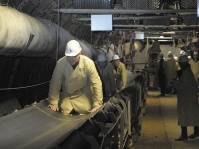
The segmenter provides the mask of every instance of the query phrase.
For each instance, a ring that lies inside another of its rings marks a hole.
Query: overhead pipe
[[[65,13],[72,14],[72,13],[79,14],[163,14],[170,13],[168,14],[173,13],[182,13],[180,12],[184,13],[189,12],[189,14],[197,14],[197,9],[156,9],[152,10],[146,9],[147,10],[141,9],[53,9],[53,11],[61,13]]]
[[[139,31],[143,30],[143,28],[115,28],[112,30],[118,31],[122,30],[123,31]],[[187,29],[186,28],[182,30],[176,29],[170,29],[169,32],[173,31],[176,32],[181,33],[182,31],[182,33],[186,32],[190,32],[188,33],[193,32],[193,30]],[[156,29],[152,28],[154,29],[144,29],[144,31],[147,32],[160,32],[165,31],[165,32],[169,30],[167,29],[159,29],[159,31],[156,27]]]
[[[196,13],[195,15],[171,15],[157,16],[136,16],[132,17],[134,16],[129,16],[117,17],[113,17],[114,22],[116,20],[136,20],[151,19],[158,19],[167,18],[182,17],[193,16],[197,17]],[[91,18],[78,18],[75,20],[80,21],[91,21]]]
[[[61,27],[53,23],[48,20],[46,20],[39,18],[34,18],[11,7],[5,6],[0,6],[0,34],[1,32],[0,39],[0,55],[8,56],[12,56],[17,57],[15,56],[38,57],[51,57],[56,59],[64,56],[65,48],[67,42],[73,39],[78,40],[72,35],[67,31]],[[82,54],[83,54],[91,58],[94,51],[90,45],[85,41],[79,40],[82,49]],[[56,45],[58,41],[59,46]]]
[[[122,25],[124,24],[115,24],[111,26],[115,27],[119,27],[130,28],[134,27],[143,28],[169,28],[167,27],[176,28],[180,27],[183,28],[190,28],[199,27],[199,25],[168,25],[170,26],[162,25],[155,26],[153,25],[140,25],[128,24]],[[91,24],[90,24],[86,24],[84,25],[91,26]]]
[[[51,24],[48,25],[47,22],[45,23],[40,20],[31,17],[23,13],[22,13],[11,7],[4,6],[0,6],[0,27],[1,25],[0,32],[1,33],[0,40],[0,55],[13,56],[22,56],[26,55],[29,56],[33,56],[38,52],[40,56],[51,56],[54,51],[52,50],[56,49],[56,31],[50,30],[55,27]],[[42,51],[39,50],[42,49]]]

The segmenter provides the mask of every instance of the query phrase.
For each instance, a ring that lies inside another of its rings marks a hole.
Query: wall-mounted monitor
[[[199,0],[197,0],[197,17],[199,17]]]
[[[112,15],[91,15],[91,31],[112,31],[112,22],[113,18],[112,20]]]

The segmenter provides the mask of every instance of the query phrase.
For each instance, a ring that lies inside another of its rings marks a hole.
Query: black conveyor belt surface
[[[73,130],[78,128],[88,119],[94,115],[90,114],[81,116],[64,116],[59,112],[55,112],[49,109],[46,102],[41,102],[30,107],[0,118],[0,149],[44,149],[51,148],[55,145],[59,143],[67,137]]]

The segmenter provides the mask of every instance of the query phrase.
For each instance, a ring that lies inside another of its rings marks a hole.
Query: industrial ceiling
[[[38,102],[43,99],[47,98],[48,94],[49,84],[55,65],[59,57],[64,56],[65,42],[75,38],[79,40],[84,49],[99,49],[104,42],[111,41],[115,44],[118,44],[117,41],[122,42],[129,38],[120,37],[125,33],[144,32],[145,39],[139,41],[149,43],[154,39],[162,38],[171,40],[168,42],[179,44],[181,39],[186,45],[194,36],[198,37],[198,30],[199,30],[197,14],[197,0],[180,0],[176,1],[170,0],[0,0],[0,5],[4,5],[0,9],[0,66],[0,102],[8,96],[12,95],[16,97],[22,108],[34,102]],[[113,31],[91,31],[91,14],[111,14],[113,18]],[[140,49],[143,49],[145,44],[137,44],[140,42],[135,40],[134,45],[140,45]],[[86,54],[92,54],[91,52]]]
[[[154,38],[162,36],[169,37],[173,39],[184,39],[189,40],[193,37],[197,36],[199,28],[199,22],[197,16],[197,0],[175,0],[177,1],[169,0],[0,0],[1,5],[8,5],[17,9],[22,12],[34,17],[38,17],[44,19],[49,20],[53,23],[57,24],[62,27],[68,31],[76,37],[87,41],[92,44],[104,39],[104,35],[107,32],[91,32],[91,14],[112,14],[113,18],[113,32],[120,31],[129,31],[144,32],[146,38]]]

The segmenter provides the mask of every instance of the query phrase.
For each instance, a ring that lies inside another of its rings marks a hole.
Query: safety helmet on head
[[[114,56],[113,54],[112,60],[119,60],[120,59],[118,55],[116,53]]]
[[[173,56],[173,52],[171,51],[169,51],[168,54],[168,56]]]
[[[174,58],[177,62],[178,61],[178,57],[176,56],[174,56]]]
[[[198,52],[194,52],[193,55],[198,55]]]
[[[180,53],[180,55],[183,55],[185,51],[183,50],[181,50]]]
[[[102,53],[98,55],[97,61],[99,62],[103,62],[107,60],[105,55],[106,54]]]
[[[180,55],[178,62],[188,62],[189,61],[188,56],[184,55],[182,55],[181,57]]]
[[[78,41],[74,40],[71,40],[67,43],[65,53],[66,56],[75,56],[80,53],[82,49]]]

